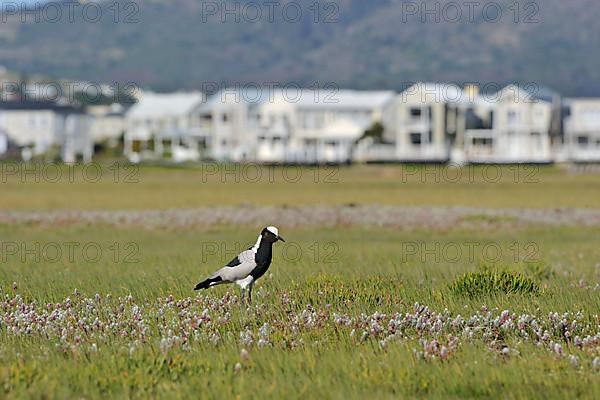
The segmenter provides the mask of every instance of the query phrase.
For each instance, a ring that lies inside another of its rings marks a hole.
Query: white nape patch
[[[260,245],[260,244],[262,237],[259,233],[257,240],[255,244],[251,249],[252,251],[256,252]]]
[[[278,236],[278,228],[274,226],[268,226],[266,229],[272,233],[276,236]]]
[[[246,277],[246,278],[235,281],[236,284],[239,285],[242,290],[244,290],[249,286],[253,284],[254,278],[250,275]]]

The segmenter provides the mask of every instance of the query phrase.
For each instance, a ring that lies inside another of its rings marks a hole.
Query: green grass
[[[503,309],[547,318],[549,313],[580,312],[592,331],[599,324],[600,292],[573,287],[581,278],[590,283],[598,282],[600,228],[563,227],[550,229],[534,226],[507,231],[491,230],[482,232],[464,229],[404,231],[363,227],[317,229],[280,227],[288,242],[276,244],[273,266],[255,289],[253,309],[234,303],[212,309],[209,302],[220,299],[228,292],[237,293],[237,287],[216,287],[196,298],[190,288],[208,273],[230,259],[239,247],[244,248],[255,240],[257,227],[213,227],[207,230],[186,229],[169,231],[95,225],[56,227],[33,225],[0,225],[5,250],[8,242],[34,250],[4,253],[0,273],[2,297],[13,298],[12,282],[17,282],[17,294],[43,308],[46,303],[64,302],[77,288],[83,297],[103,296],[99,315],[108,315],[124,303],[123,319],[126,324],[132,305],[122,298],[130,294],[148,317],[149,339],[130,354],[130,340],[113,334],[102,340],[89,333],[80,345],[65,350],[55,336],[9,334],[0,321],[0,398],[103,398],[108,397],[215,398],[597,398],[600,394],[600,377],[590,364],[599,350],[581,350],[563,340],[564,352],[580,357],[578,366],[571,365],[568,360],[509,333],[501,338],[514,352],[505,357],[481,339],[459,338],[461,344],[447,360],[419,358],[414,351],[422,349],[417,332],[413,330],[382,348],[376,338],[363,340],[331,322],[333,312],[360,318],[360,314],[411,312],[416,301],[434,312],[471,315],[485,307],[498,315]],[[479,271],[490,262],[481,251],[464,252],[459,259],[442,251],[427,252],[425,246],[473,243],[496,243],[503,253],[493,265],[520,272],[544,289],[538,296],[498,292],[469,297],[453,293],[448,284],[467,272]],[[204,337],[184,348],[161,349],[160,341],[170,329],[177,330],[184,326],[177,307],[160,312],[158,299],[171,295],[177,301],[192,297],[191,312],[201,314],[206,307],[215,321],[229,311],[231,321],[218,327],[222,341],[216,346]],[[84,245],[95,242],[103,253],[98,261],[88,261],[80,250],[53,263],[54,253],[39,254],[34,245],[51,250],[50,242],[60,246],[71,241]],[[255,334],[265,322],[271,324],[271,347],[240,344],[240,332],[249,329]],[[310,306],[319,314],[328,315],[323,326],[301,325],[300,331],[292,331],[294,317]],[[522,262],[513,250],[533,241],[539,248],[535,260]],[[134,242],[134,263],[125,263],[124,247]],[[402,254],[403,244],[417,245],[417,253]],[[244,360],[240,355],[242,347],[248,350],[250,359]],[[446,332],[437,339],[444,343],[450,339]],[[92,342],[97,343],[98,352],[88,350]],[[553,340],[560,341],[560,333],[551,332]]]
[[[538,284],[531,278],[520,272],[512,272],[504,270],[486,270],[479,272],[473,272],[467,273],[459,277],[450,285],[450,289],[454,294],[476,297],[488,294],[497,293],[514,293],[526,295],[538,295],[541,290]]]
[[[543,166],[463,167],[458,172],[445,166],[369,166],[302,168],[295,167],[219,166],[208,164],[187,167],[131,166],[106,162],[85,169],[78,167],[51,168],[35,165],[0,164],[0,183],[2,187],[0,209],[10,210],[97,209],[156,209],[209,207],[217,205],[253,204],[258,205],[363,204],[418,205],[535,208],[569,207],[600,208],[600,181],[595,174],[572,175],[562,167]]]
[[[465,217],[464,227],[401,229],[354,226],[279,226],[288,243],[275,244],[273,266],[255,287],[252,308],[238,303],[234,286],[216,287],[197,295],[191,289],[200,280],[254,242],[260,226],[203,226],[156,228],[124,224],[114,226],[97,223],[0,223],[0,398],[513,398],[600,398],[600,352],[594,338],[600,327],[600,290],[593,289],[600,280],[600,227],[525,225],[510,217],[495,217],[484,213]],[[22,177],[19,165],[0,164],[0,210],[48,211],[62,209],[162,209],[239,205],[379,204],[493,207],[600,207],[600,182],[595,175],[571,175],[559,167],[467,167],[457,182],[445,167],[417,166],[360,166],[333,168],[261,168],[262,178],[256,181],[239,167],[192,166],[188,168],[152,166],[114,171],[107,162],[98,182],[84,181],[81,168],[61,168],[62,179],[53,184],[38,171]],[[485,285],[485,271],[509,271],[507,277],[539,289],[534,295],[516,290],[485,290],[468,294],[453,291],[451,284],[465,275],[471,288]],[[546,339],[539,339],[531,321],[520,331],[515,322],[526,314],[534,317]],[[261,347],[257,343],[266,322],[269,342]],[[422,321],[395,328],[397,321]],[[437,320],[445,320],[439,331],[435,326]],[[93,329],[96,318],[103,327]],[[586,345],[575,343],[586,336]],[[512,325],[504,325],[508,314]],[[250,333],[253,343],[243,338]]]

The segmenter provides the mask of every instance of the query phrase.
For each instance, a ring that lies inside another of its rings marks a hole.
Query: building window
[[[577,139],[577,144],[581,147],[587,147],[589,143],[589,137],[587,136],[578,136]]]
[[[474,146],[491,147],[493,144],[493,138],[474,138],[473,137],[472,142]]]
[[[411,108],[410,110],[410,114],[411,118],[415,119],[419,119],[421,117],[422,113],[422,109],[420,108]]]
[[[421,133],[411,133],[410,136],[410,141],[412,145],[419,146],[422,144],[422,140]]]
[[[226,113],[222,115],[222,120],[224,123],[228,122],[229,118],[228,113],[227,115]]]
[[[507,120],[508,118],[508,123],[516,123],[518,120],[518,114],[516,111],[512,110],[508,112]]]

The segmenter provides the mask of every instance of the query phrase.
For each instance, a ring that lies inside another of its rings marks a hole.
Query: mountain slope
[[[596,22],[600,12],[600,2],[585,0],[574,2],[555,0],[519,3],[519,14],[515,15],[514,0],[481,1],[482,5],[473,9],[473,19],[464,3],[445,0],[427,3],[432,8],[438,3],[440,20],[435,22],[435,16],[412,15],[410,6],[422,3],[390,0],[337,0],[334,7],[330,1],[318,0],[319,15],[315,14],[315,1],[300,2],[282,1],[270,21],[267,6],[261,6],[262,18],[257,18],[250,7],[237,23],[234,16],[211,15],[203,2],[191,0],[139,0],[135,9],[130,1],[118,0],[119,15],[115,18],[115,1],[101,3],[102,17],[96,24],[85,20],[79,11],[71,23],[66,14],[55,23],[46,20],[21,23],[19,15],[8,15],[0,26],[0,63],[10,68],[71,78],[112,82],[132,81],[161,90],[181,88],[201,88],[204,83],[293,82],[306,86],[330,82],[349,88],[391,88],[400,90],[409,82],[419,80],[490,83],[533,82],[552,87],[568,95],[600,95],[600,53],[596,50],[600,39],[600,25]],[[288,18],[299,4],[304,16],[296,23],[284,17],[283,8],[288,7]],[[449,3],[461,5],[462,17],[455,22],[449,20],[456,15]],[[241,9],[251,3],[261,5],[265,3],[246,0],[228,3],[230,10],[238,3]],[[497,11],[493,6],[502,5],[502,17],[495,21]],[[482,14],[486,3],[488,19]],[[218,6],[222,2],[209,2]]]

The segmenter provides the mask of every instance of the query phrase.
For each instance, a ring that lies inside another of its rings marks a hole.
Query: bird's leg
[[[251,297],[252,290],[253,286],[253,284],[250,284],[248,288],[248,304],[250,304],[252,300]]]
[[[240,304],[245,304],[245,299],[244,301],[246,289],[244,288],[242,288],[241,291],[240,300]]]

